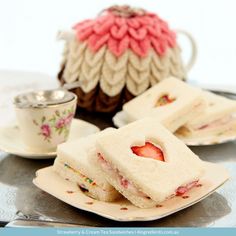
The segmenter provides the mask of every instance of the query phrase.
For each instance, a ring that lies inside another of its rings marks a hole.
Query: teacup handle
[[[181,34],[188,38],[190,42],[191,46],[191,55],[188,61],[185,66],[184,66],[187,72],[192,68],[196,61],[197,53],[197,47],[196,42],[192,35],[186,31],[177,29],[178,30],[175,30],[177,34]]]

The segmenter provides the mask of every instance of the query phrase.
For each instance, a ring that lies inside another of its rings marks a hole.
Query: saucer
[[[10,125],[12,126],[0,127],[0,150],[5,152],[26,158],[33,159],[46,159],[53,158],[56,156],[56,152],[39,152],[35,151],[35,152],[31,150],[29,151],[22,141],[20,137],[20,131],[18,126],[16,125]],[[73,119],[71,126],[71,128],[68,140],[74,140],[83,137],[87,136],[94,133],[99,132],[100,129],[96,126],[92,124],[82,120],[78,119]]]
[[[218,135],[211,135],[203,137],[187,137],[177,134],[175,134],[179,139],[183,141],[186,145],[191,146],[204,146],[211,145],[220,144],[233,141],[236,140],[236,128],[235,130],[223,133],[224,134]],[[119,128],[128,124],[129,122],[128,118],[125,112],[123,111],[119,111],[121,112],[117,112],[113,118],[113,122],[115,126]]]
[[[229,176],[228,171],[221,165],[208,162],[204,162],[206,170],[204,174],[199,181],[199,185],[188,192],[188,195],[182,196],[176,196],[163,202],[155,207],[145,209],[139,208],[133,205],[127,200],[123,198],[113,202],[104,202],[91,198],[83,193],[78,187],[77,185],[62,178],[54,172],[52,166],[41,169],[36,172],[36,178],[32,181],[37,187],[66,203],[79,209],[93,213],[112,220],[128,222],[129,221],[148,221],[160,219],[197,203],[207,197],[214,192],[228,180]]]

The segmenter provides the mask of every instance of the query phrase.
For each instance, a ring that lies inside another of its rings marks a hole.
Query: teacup
[[[16,115],[20,132],[22,139],[25,144],[27,149],[32,151],[47,152],[52,152],[56,151],[57,145],[67,141],[69,134],[72,120],[75,114],[77,101],[77,96],[70,92],[60,89],[55,90],[51,90],[39,91],[21,94],[15,97],[14,100]]]

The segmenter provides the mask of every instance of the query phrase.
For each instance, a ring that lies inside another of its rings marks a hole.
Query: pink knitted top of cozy
[[[153,48],[159,56],[163,56],[166,52],[168,48],[173,48],[176,44],[176,34],[171,30],[166,22],[161,19],[155,14],[147,12],[143,15],[137,15],[130,17],[125,17],[119,16],[110,11],[106,11],[103,15],[91,20],[86,20],[76,24],[73,28],[76,32],[76,36],[78,40],[83,42],[86,41],[89,47],[93,52],[97,52],[102,47],[106,45],[109,50],[117,57],[121,56],[129,47],[136,55],[142,57],[147,56],[149,49]]]

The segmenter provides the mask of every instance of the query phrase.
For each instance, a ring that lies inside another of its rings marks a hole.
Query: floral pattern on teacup
[[[72,107],[68,109],[63,111],[56,110],[52,116],[47,118],[48,117],[44,116],[40,119],[40,121],[33,120],[33,123],[37,126],[39,126],[39,131],[38,135],[42,136],[46,141],[50,142],[52,138],[53,132],[60,136],[63,135],[65,140],[68,137],[69,133],[69,128],[72,120],[74,116],[74,107]]]
[[[50,139],[51,137],[51,129],[50,125],[46,124],[42,124],[44,125],[41,125],[40,129],[41,129],[40,135],[43,135],[45,139]]]

